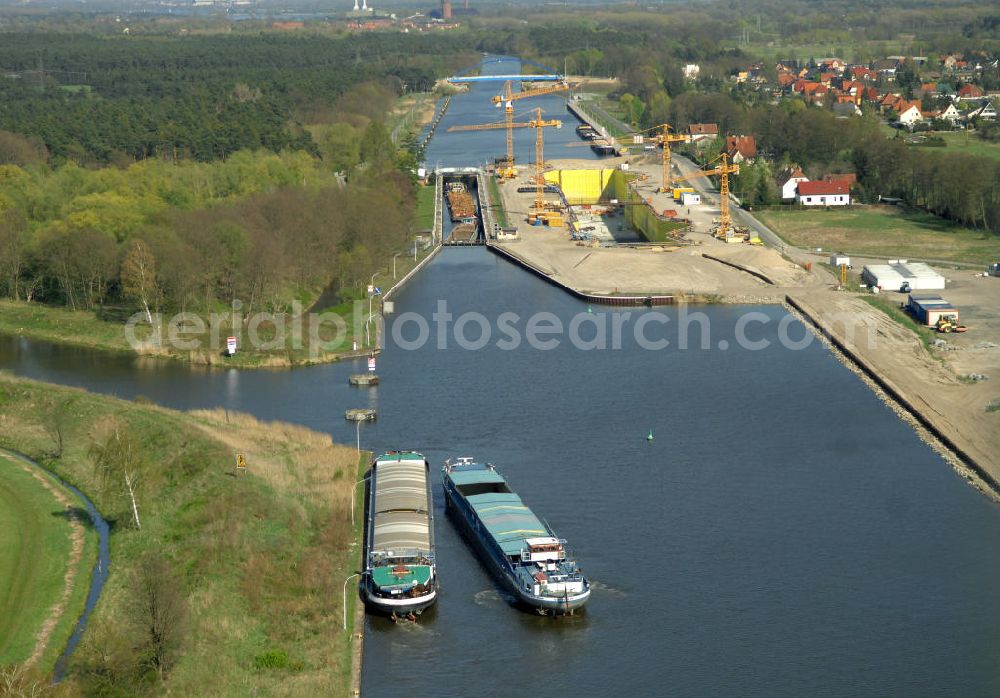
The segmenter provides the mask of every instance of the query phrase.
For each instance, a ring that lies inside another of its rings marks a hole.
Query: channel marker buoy
[[[590,306],[589,304],[587,310],[588,314],[592,314],[593,312],[591,304]]]
[[[647,437],[646,436],[648,442],[652,442],[654,439],[653,431],[649,430]]]

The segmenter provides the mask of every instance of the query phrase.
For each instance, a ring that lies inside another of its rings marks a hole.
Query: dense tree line
[[[358,286],[373,270],[384,266],[384,257],[405,243],[414,205],[412,182],[397,170],[371,168],[342,185],[317,177],[316,186],[275,188],[212,206],[187,210],[146,201],[147,209],[131,209],[132,218],[115,235],[102,225],[66,216],[33,230],[23,209],[14,207],[0,214],[0,292],[10,298],[60,304],[76,309],[123,303],[150,310],[209,310],[241,299],[247,312],[288,309],[291,298],[313,298],[332,281],[339,287]],[[136,203],[115,192],[105,192],[123,208]]]
[[[453,35],[398,35],[372,34],[344,37],[264,35],[250,36],[188,36],[184,37],[63,35],[43,33],[6,33],[0,43],[0,128],[39,141],[54,158],[97,163],[132,161],[157,156],[211,161],[245,149],[297,149],[319,152],[306,128],[318,114],[329,122],[337,99],[359,84],[374,80],[391,87],[394,92],[431,90],[436,79],[459,61],[467,40]]]

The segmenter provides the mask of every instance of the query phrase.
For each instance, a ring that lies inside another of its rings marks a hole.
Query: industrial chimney
[[[452,7],[451,0],[441,0],[441,15],[443,20],[448,20],[452,18]]]
[[[359,7],[358,0],[354,0],[354,6],[353,10],[354,12],[358,12],[359,11]]]

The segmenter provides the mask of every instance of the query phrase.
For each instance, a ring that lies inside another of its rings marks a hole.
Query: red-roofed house
[[[844,184],[848,190],[857,183],[857,175],[854,173],[827,173],[821,180],[825,182],[836,183],[838,182]]]
[[[907,126],[911,126],[916,123],[922,121],[924,117],[920,107],[921,105],[919,101],[909,102],[905,100],[900,100],[897,104],[896,108],[898,115],[898,122],[903,125]]]
[[[719,136],[718,129],[718,124],[690,124],[688,128],[688,133],[690,137],[690,142],[695,143],[701,141],[714,139]]]
[[[754,136],[739,135],[726,137],[726,151],[728,154],[731,162],[736,163],[753,160],[757,154],[757,150]]]
[[[791,200],[795,198],[796,194],[796,188],[800,183],[809,181],[800,168],[787,168],[779,177],[777,182],[781,192],[781,198],[784,200]]]
[[[975,85],[971,84],[964,84],[958,91],[957,95],[959,100],[969,100],[981,98],[984,94],[982,89]]]
[[[850,68],[851,77],[855,80],[876,82],[878,75],[876,71],[864,66],[854,66]]]
[[[807,181],[798,183],[796,198],[796,203],[805,206],[845,206],[850,205],[850,197],[849,186],[843,182]]]

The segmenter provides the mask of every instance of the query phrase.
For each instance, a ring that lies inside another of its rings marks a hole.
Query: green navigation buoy
[[[588,305],[587,311],[589,315],[593,313],[592,306]]]
[[[653,431],[649,430],[647,437],[647,442],[652,442],[654,439]]]

